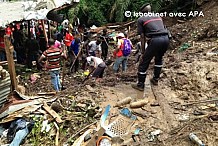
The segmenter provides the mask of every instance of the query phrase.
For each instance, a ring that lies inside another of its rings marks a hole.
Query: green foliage
[[[43,144],[41,143],[45,144],[45,143],[49,145],[54,145],[54,140],[50,135],[50,134],[45,132],[41,132],[42,124],[42,123],[44,119],[41,115],[41,117],[38,117],[34,116],[33,119],[35,122],[34,126],[32,130],[28,136],[29,142],[30,144],[31,142],[31,145],[35,146],[39,146]],[[51,127],[54,127],[53,123],[52,125],[51,123]]]
[[[35,124],[31,132],[29,137],[32,137],[30,139],[30,143],[34,145],[35,146],[39,145],[41,140],[40,133],[41,133],[40,129],[41,131],[41,125],[43,120],[42,116],[41,118],[39,117],[34,117],[33,119],[35,122]]]
[[[165,7],[166,9],[170,11],[177,11],[180,7],[184,7],[185,2],[181,0],[80,0],[80,2],[78,6],[69,10],[68,16],[70,17],[71,23],[75,16],[79,17],[82,24],[85,24],[89,26],[93,25],[99,26],[108,23],[120,22],[127,21],[130,19],[138,19],[136,18],[126,18],[124,14],[126,10],[133,12],[133,11],[138,12],[141,6],[146,3],[150,3],[152,6],[152,10],[156,12],[163,10],[166,11]],[[191,3],[189,2],[191,1],[186,1],[186,3]]]

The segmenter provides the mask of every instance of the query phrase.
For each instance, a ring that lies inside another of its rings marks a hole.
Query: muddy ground
[[[112,106],[122,99],[130,96],[133,100],[137,101],[141,99],[147,98],[148,102],[144,107],[139,109],[144,115],[137,115],[137,121],[142,130],[139,134],[140,136],[140,145],[145,146],[159,145],[174,146],[189,146],[194,145],[188,138],[189,133],[193,132],[208,146],[218,146],[218,123],[217,125],[218,108],[216,102],[194,103],[195,101],[213,99],[218,97],[218,55],[218,16],[217,12],[218,6],[218,2],[212,1],[204,6],[203,11],[205,16],[188,19],[183,22],[179,21],[174,25],[169,28],[172,32],[173,38],[171,42],[171,47],[165,55],[165,61],[159,86],[151,89],[148,81],[147,87],[145,93],[137,91],[131,88],[131,83],[137,82],[137,64],[134,64],[135,57],[131,56],[128,61],[128,70],[126,73],[114,75],[112,71],[112,66],[108,66],[105,72],[104,82],[96,84],[90,80],[84,85],[81,85],[81,82],[84,77],[81,73],[66,75],[64,83],[67,89],[52,97],[64,108],[59,113],[64,121],[64,123],[58,126],[61,127],[59,139],[60,145],[68,143],[70,146],[79,135],[72,137],[76,132],[85,126],[99,119],[105,107],[109,104]],[[48,73],[46,71],[40,73],[40,77],[34,84],[27,81],[28,77],[20,76],[25,80],[26,94],[31,95],[35,95],[39,92],[47,92],[52,90]],[[31,142],[35,145],[54,145],[54,132],[46,133],[35,132],[30,134],[26,144]],[[153,131],[158,129],[162,130],[160,134],[154,141],[149,141],[148,136],[149,132]],[[118,107],[112,109],[110,116],[118,114]],[[152,62],[150,66],[148,78],[152,76]],[[159,105],[154,106],[154,103],[159,103]]]

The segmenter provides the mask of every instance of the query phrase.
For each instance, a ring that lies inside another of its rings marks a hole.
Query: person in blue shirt
[[[80,54],[80,39],[76,37],[71,43],[70,49],[71,57],[72,55],[71,59],[72,61],[71,66],[74,61],[75,61],[75,62],[74,66],[75,67],[71,69],[72,73],[74,68],[74,71],[75,72],[77,72],[79,67],[79,58],[78,58]]]

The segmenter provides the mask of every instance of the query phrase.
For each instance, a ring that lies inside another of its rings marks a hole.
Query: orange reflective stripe
[[[158,21],[162,21],[162,19],[160,18],[155,18],[157,19],[152,19],[148,20],[143,23],[143,26],[149,23],[149,22]]]

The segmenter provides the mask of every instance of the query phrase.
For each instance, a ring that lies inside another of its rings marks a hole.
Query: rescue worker
[[[168,32],[166,28],[165,28],[162,20],[160,17],[156,17],[152,16],[151,17],[147,16],[143,16],[138,19],[137,24],[138,34],[139,34],[141,38],[142,56],[141,60],[138,67],[138,81],[137,83],[132,85],[132,87],[138,90],[143,91],[144,89],[144,83],[146,78],[147,72],[146,72],[153,57],[155,57],[155,63],[154,67],[153,78],[150,80],[153,85],[158,85],[158,82],[160,75],[163,63],[163,57],[169,45],[169,41]],[[145,4],[140,9],[142,13],[146,13],[151,12],[151,8],[150,4]],[[147,42],[148,45],[145,51],[145,42]]]

